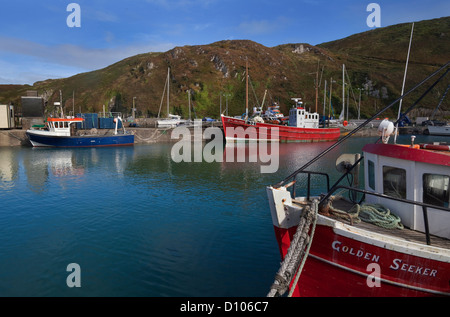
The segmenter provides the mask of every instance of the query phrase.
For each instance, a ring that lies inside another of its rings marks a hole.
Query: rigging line
[[[322,79],[324,70],[324,66],[322,66],[322,69],[320,78],[318,88],[321,88]]]
[[[435,115],[437,111],[440,107],[445,98],[450,87],[450,85],[448,85],[438,105],[433,112],[431,116],[431,120],[435,119],[434,118],[434,114]]]
[[[437,84],[449,71],[450,69],[447,69],[445,73],[434,83],[420,96],[412,106],[409,107],[399,118],[395,123],[395,125],[399,125],[398,124],[402,118],[403,118],[423,99]]]
[[[390,108],[403,98],[407,96],[419,87],[429,80],[435,76],[450,65],[450,62],[447,62],[446,64],[427,77],[410,90],[403,95],[398,98],[393,102],[384,108],[379,111],[374,115],[342,138],[307,163],[280,182],[274,185],[275,188],[281,187],[286,181],[294,177],[299,173],[304,170],[311,165],[331,151],[360,130],[386,110]],[[444,75],[445,76],[448,72],[448,68]],[[440,80],[444,76],[441,76]]]
[[[356,109],[358,106],[358,102],[356,100],[355,94],[354,94],[352,86],[348,73],[347,68],[345,70],[346,77],[347,77],[350,88],[350,90],[352,94],[353,99],[354,99]]]
[[[256,101],[256,104],[259,105],[259,101],[256,95],[256,93],[251,79],[249,75],[249,79],[251,80],[249,80],[252,90],[254,96]]]

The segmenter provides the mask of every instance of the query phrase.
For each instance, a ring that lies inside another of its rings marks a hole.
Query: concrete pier
[[[130,127],[125,129],[135,135],[135,144],[142,144],[163,143],[178,142],[180,139],[172,139],[171,136],[173,129],[171,128],[166,129],[158,128],[145,128],[141,127],[135,128]],[[22,129],[13,129],[9,130],[0,130],[0,147],[7,146],[31,146],[26,135],[26,130]],[[409,127],[399,128],[399,134],[412,134],[421,135],[427,127],[416,126],[414,127]],[[363,128],[355,135],[360,137],[377,136],[378,134],[378,129],[370,127],[372,128]],[[84,130],[77,131],[86,134],[96,134],[100,135],[114,132],[114,130],[100,129],[93,129],[96,131]],[[202,126],[203,130],[214,125],[207,123]],[[350,132],[350,129],[342,129],[341,132],[344,135]],[[193,136],[194,127],[189,127]],[[223,128],[216,123],[214,126],[221,128]]]
[[[126,131],[135,135],[135,144],[144,144],[163,143],[178,142],[180,139],[172,139],[171,136],[173,128],[169,128],[165,129],[161,128],[126,128]],[[0,147],[9,146],[32,146],[26,135],[26,130],[20,129],[12,129],[10,130],[0,130]],[[83,135],[98,135],[113,134],[115,130],[109,129],[94,129],[90,130],[78,130],[76,134]],[[201,127],[203,131],[212,124],[206,124]],[[194,127],[189,127],[192,135],[194,134]]]

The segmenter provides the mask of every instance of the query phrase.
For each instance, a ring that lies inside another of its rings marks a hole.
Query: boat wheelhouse
[[[289,116],[289,126],[301,128],[308,128],[315,129],[319,128],[319,113],[310,113],[303,107],[303,103],[300,98],[291,98],[296,104],[290,109]]]
[[[370,192],[378,192],[388,196],[415,201],[443,208],[449,208],[450,159],[450,150],[432,150],[425,144],[414,146],[403,146],[396,144],[369,144],[364,147],[365,189]],[[402,208],[402,202],[387,198],[368,195],[367,203],[381,203],[391,210],[396,210],[404,225],[413,230],[431,234],[443,238],[450,239],[450,213],[437,208],[428,208],[426,220],[421,206],[416,205],[409,208]]]

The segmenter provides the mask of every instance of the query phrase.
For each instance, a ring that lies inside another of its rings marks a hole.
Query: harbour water
[[[0,149],[0,296],[76,296],[201,297],[265,297],[279,267],[280,256],[274,235],[265,189],[267,185],[275,184],[332,144],[330,143],[279,144],[279,168],[276,173],[260,174],[260,162],[227,162],[175,163],[171,157],[172,144],[158,144],[116,148],[42,149],[23,147],[5,147]],[[360,151],[363,145],[377,139],[373,138],[356,138],[333,151],[329,157],[311,166],[310,170],[319,170],[332,173],[332,181],[339,177],[335,167],[335,160],[339,154]],[[80,265],[81,287],[68,287],[66,280],[70,273],[66,268],[71,262]],[[400,136],[400,142],[409,143],[409,136]]]

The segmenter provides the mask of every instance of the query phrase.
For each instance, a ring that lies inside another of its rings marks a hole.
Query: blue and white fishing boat
[[[26,133],[29,140],[34,147],[94,147],[134,145],[134,135],[126,132],[124,127],[123,129],[123,133],[118,133],[118,122],[123,120],[119,117],[115,118],[115,130],[113,134],[99,135],[75,135],[75,124],[83,122],[84,118],[67,117],[69,118],[48,118],[44,127],[28,129]]]

